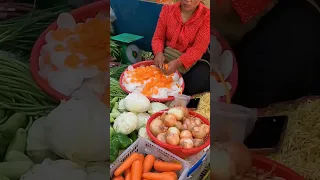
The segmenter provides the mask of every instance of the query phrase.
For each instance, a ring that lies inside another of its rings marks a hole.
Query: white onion
[[[194,146],[193,140],[190,138],[183,138],[181,139],[180,140],[180,145],[185,148],[188,149],[195,147]]]
[[[165,132],[165,127],[163,123],[160,119],[154,119],[150,124],[150,130],[154,136],[156,136],[161,133]]]
[[[179,119],[179,121],[183,119],[184,115],[183,111],[179,108],[175,107],[174,108],[170,108],[168,111],[168,114],[171,114],[175,116],[178,121]]]
[[[180,130],[178,128],[174,127],[170,127],[167,132],[167,134],[174,134],[179,136],[180,134]]]
[[[181,130],[180,137],[181,138],[192,138],[192,133],[188,130],[183,130],[182,132]]]

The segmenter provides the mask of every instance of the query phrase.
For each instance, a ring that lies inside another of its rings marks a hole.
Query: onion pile
[[[231,142],[227,142],[225,143],[216,143],[210,147],[210,156],[211,160],[210,165],[211,170],[210,173],[211,179],[218,180],[287,180],[280,177],[273,176],[272,172],[265,172],[261,170],[257,170],[256,168],[252,167],[252,159],[251,154],[245,145],[239,143]]]
[[[189,110],[185,107],[173,107],[159,117],[153,120],[150,124],[150,130],[153,135],[160,141],[171,145],[180,146],[187,149],[198,147],[204,144],[204,140],[210,132],[210,127],[202,122],[199,118],[189,115]]]

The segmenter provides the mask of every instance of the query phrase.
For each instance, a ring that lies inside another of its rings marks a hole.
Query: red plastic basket
[[[216,36],[217,40],[219,41],[222,48],[222,52],[226,51],[224,50],[229,50],[232,52],[233,58],[233,66],[232,71],[230,75],[226,80],[226,82],[231,82],[229,83],[233,86],[232,87],[230,91],[230,95],[232,98],[234,94],[235,94],[238,83],[238,68],[236,59],[234,54],[230,46],[226,40],[216,31],[213,28],[210,34]],[[221,103],[226,101],[226,96],[220,98]]]
[[[70,98],[66,96],[55,90],[51,87],[49,85],[47,81],[43,79],[42,78],[38,73],[39,69],[39,59],[41,47],[45,44],[45,36],[50,30],[57,29],[57,25],[55,21],[39,36],[33,47],[30,59],[30,67],[33,79],[34,79],[38,86],[44,90],[47,93],[54,98],[58,100],[67,100]],[[100,12],[104,11],[108,11],[108,9],[110,5],[109,0],[105,0],[101,1],[98,1],[94,3],[84,6],[71,12],[72,15],[76,21],[76,22],[80,22],[85,20],[88,18],[94,17]]]
[[[254,167],[264,170],[266,172],[273,172],[271,173],[275,176],[281,177],[287,180],[304,180],[304,178],[289,168],[272,160],[260,155],[254,154],[252,154],[253,164]]]
[[[142,61],[132,65],[133,68],[139,67],[143,65],[147,66],[154,65],[154,61],[153,60],[150,60],[146,61]],[[149,97],[147,98],[151,101],[160,102],[165,102],[174,100],[174,97],[172,96],[169,97],[164,99],[157,98],[153,98]],[[128,93],[132,93],[126,89],[122,84],[124,73],[126,71],[128,70],[126,70],[121,74],[119,82],[120,86],[123,90],[124,91]],[[182,90],[183,93],[183,91],[185,86],[184,81],[181,86]],[[178,72],[179,77],[182,78],[182,75]]]
[[[155,119],[160,116],[167,111],[165,110],[166,111],[161,111],[157,113],[156,113],[150,117],[147,123],[146,128],[148,136],[151,138],[154,143],[165,149],[182,158],[184,158],[183,159],[198,153],[210,145],[210,133],[205,139],[205,140],[204,144],[196,148],[186,149],[179,146],[170,145],[162,142],[160,141],[151,133],[150,128],[150,123]],[[191,111],[189,113],[190,115],[198,118],[204,123],[208,125],[210,125],[210,123],[206,118],[195,112]]]

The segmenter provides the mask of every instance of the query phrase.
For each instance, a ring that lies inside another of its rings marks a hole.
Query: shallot
[[[200,145],[204,144],[204,140],[202,139],[193,139],[194,146],[197,147],[202,146]]]
[[[184,112],[182,111],[183,110],[177,107],[172,107],[174,108],[170,108],[167,113],[170,114],[174,115],[175,116],[178,121],[179,119],[179,121],[183,119],[184,115]]]
[[[183,130],[182,132],[181,130],[180,137],[181,138],[192,138],[192,133],[188,130]]]
[[[156,138],[160,141],[164,143],[166,143],[166,133],[161,133],[159,134],[158,134]]]
[[[191,132],[192,132],[193,137],[200,139],[202,139],[206,137],[207,135],[207,134],[204,128],[198,127],[197,126],[193,128]]]
[[[167,143],[171,145],[179,145],[180,141],[180,139],[178,135],[174,134],[167,134],[166,139],[166,143]]]
[[[212,170],[211,174],[213,179],[221,180],[230,179],[234,178],[237,173],[242,174],[248,172],[252,167],[252,160],[251,155],[248,149],[242,144],[231,142],[226,142],[228,143],[214,144],[210,149],[210,157],[215,160],[211,162],[210,166]]]
[[[154,136],[156,136],[161,133],[165,132],[165,126],[163,122],[158,118],[156,119],[154,119],[150,124],[150,130]]]
[[[186,130],[187,128],[186,124],[182,124],[182,122],[181,121],[177,121],[175,125],[175,127],[179,129],[180,130]]]
[[[210,148],[210,159],[214,160],[210,162],[210,166],[211,172],[210,170],[211,175],[211,179],[220,180],[230,180],[236,176],[236,165],[228,155],[228,153],[223,149],[215,145],[211,147]]]
[[[181,139],[180,140],[180,145],[185,148],[188,149],[195,147],[194,146],[193,140],[190,138],[183,138]]]
[[[184,106],[179,106],[181,107],[176,107],[182,110],[184,114],[184,118],[185,117],[189,116],[189,112],[188,108]]]
[[[236,169],[237,173],[247,172],[247,171],[251,169],[252,165],[251,157],[251,153],[249,151],[246,146],[240,143],[232,142],[227,142],[222,145],[225,150],[227,151],[230,157],[234,162],[236,166]]]
[[[160,116],[160,118],[163,122],[165,118],[168,113],[166,112],[164,113]]]
[[[202,132],[202,130],[207,134],[211,133],[210,132],[210,127],[206,124],[202,124],[198,127],[201,129]]]
[[[169,114],[165,115],[165,116],[163,121],[165,126],[170,127],[176,126],[175,125],[177,121],[175,116],[170,114]]]
[[[195,120],[194,121],[197,126],[201,125],[202,123],[202,122],[199,118],[195,118]]]
[[[191,131],[196,125],[195,121],[193,119],[185,118],[184,124],[186,124],[187,128],[187,129]]]

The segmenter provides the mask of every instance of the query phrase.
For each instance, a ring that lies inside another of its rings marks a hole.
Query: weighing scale
[[[124,34],[121,34],[114,36],[111,37],[112,40],[117,41],[120,43],[121,51],[121,62],[124,64],[134,64],[141,61],[142,59],[142,51],[135,45],[130,43],[139,40],[143,38],[143,36],[140,36],[132,34],[126,33],[122,33]]]

